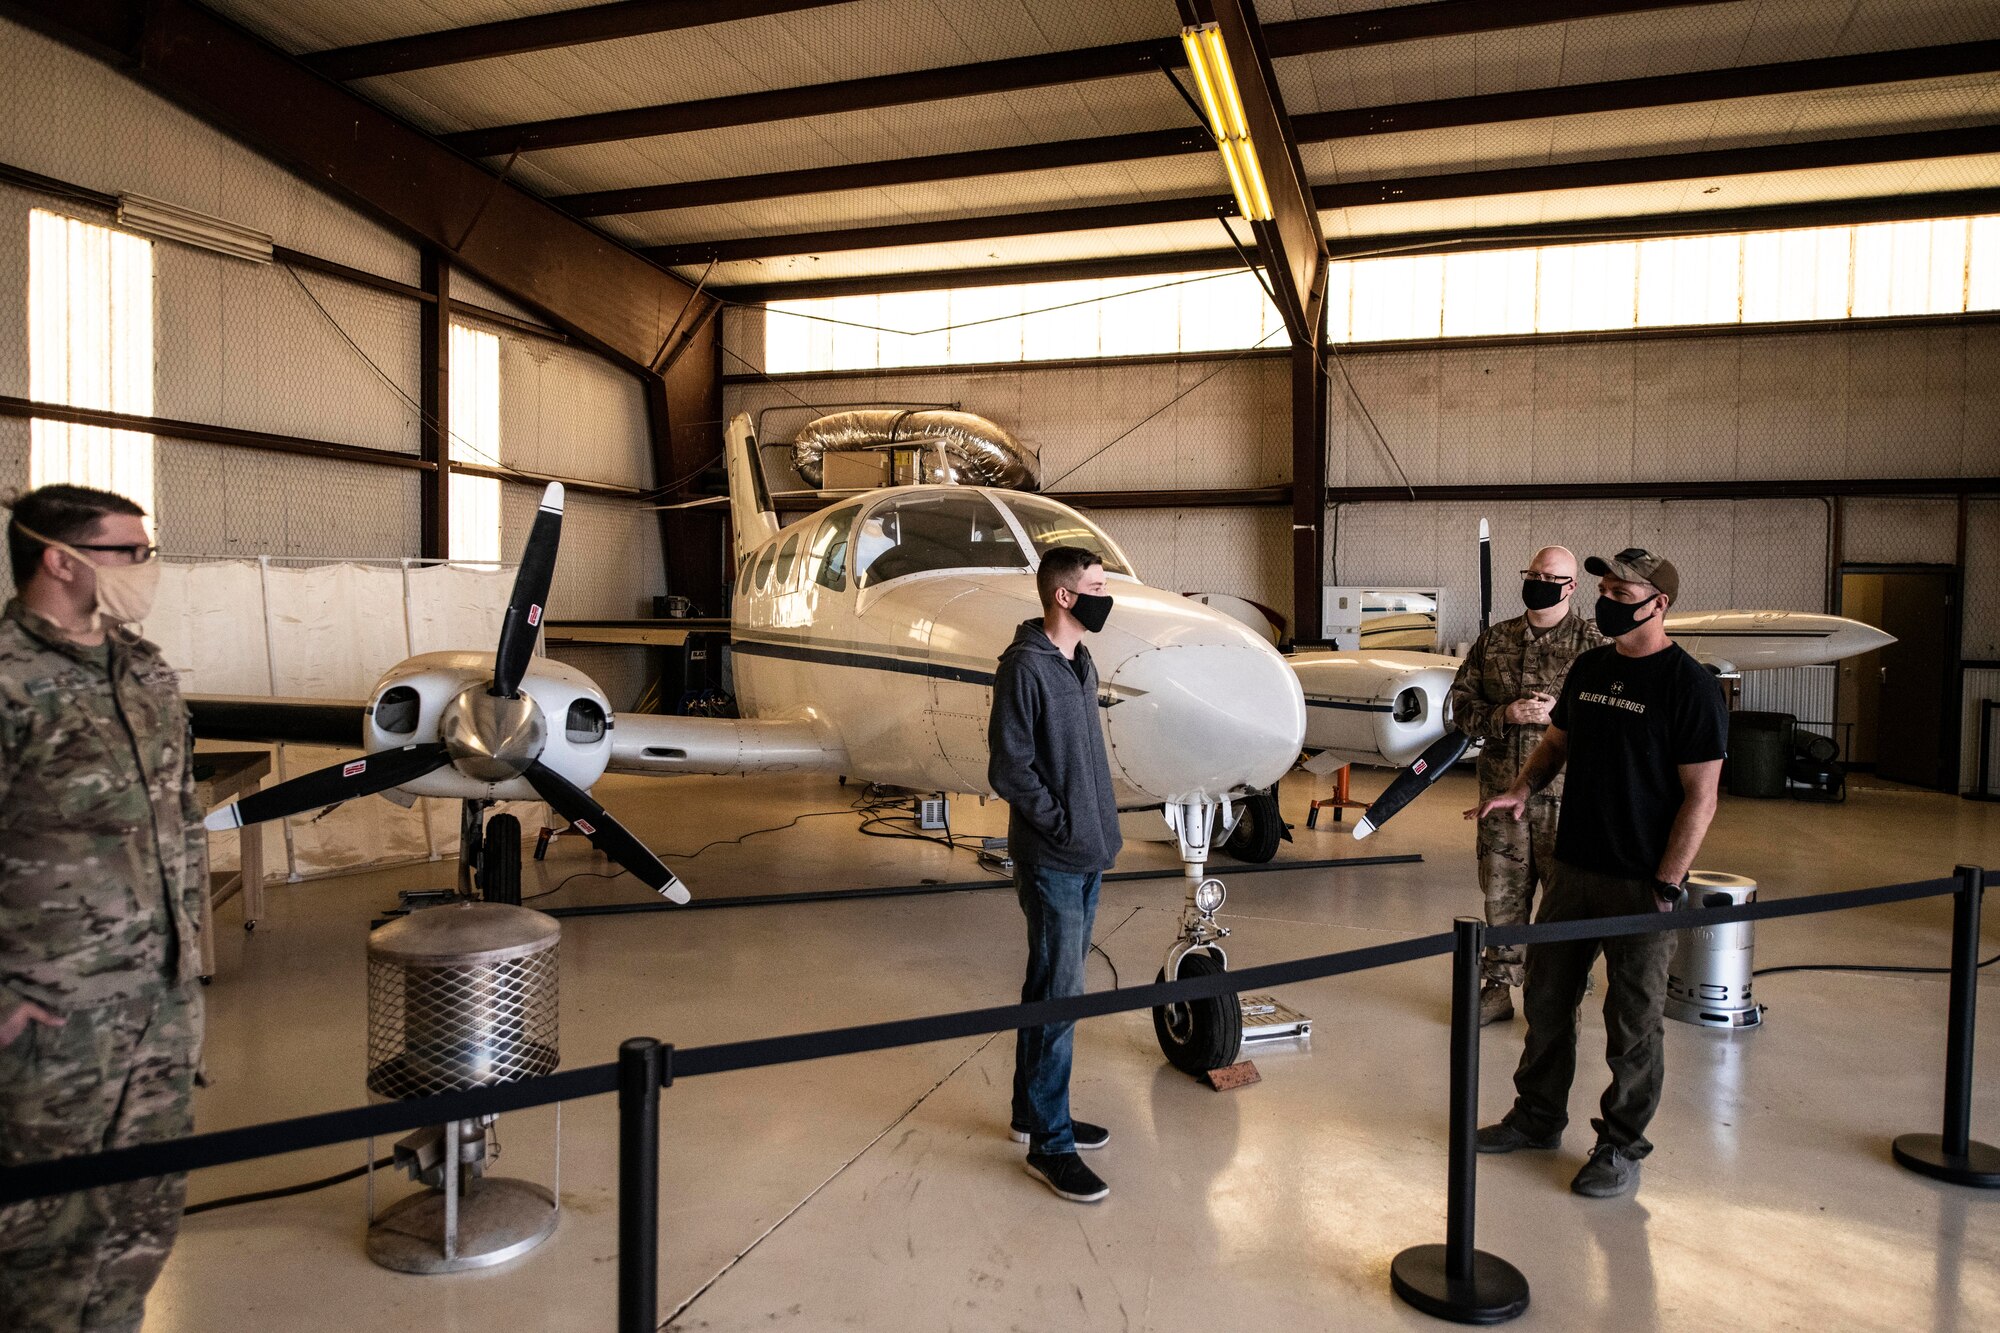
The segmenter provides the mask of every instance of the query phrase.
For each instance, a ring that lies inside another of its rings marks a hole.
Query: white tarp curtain
[[[185,692],[364,700],[385,670],[412,654],[459,647],[489,651],[497,641],[514,570],[349,562],[303,566],[265,561],[167,561],[156,609],[144,629],[179,671]],[[268,873],[301,877],[456,854],[460,810],[456,801],[423,800],[410,810],[383,799],[369,798],[344,805],[323,816],[303,815],[264,828]],[[359,755],[359,751],[285,744],[277,748],[274,778],[285,779]],[[222,834],[211,844],[219,870],[236,864],[234,839]],[[528,827],[538,827],[544,816],[539,803],[511,807]]]

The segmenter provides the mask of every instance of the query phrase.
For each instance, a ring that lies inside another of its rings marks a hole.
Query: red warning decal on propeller
[[[1412,772],[1417,775],[1423,774],[1427,770],[1427,765],[1421,758],[1412,765]]]
[[[368,768],[366,759],[351,762],[345,765],[342,770],[342,778],[351,778],[362,774]]]
[[[572,825],[579,831],[588,836],[593,835],[596,831],[590,822],[583,820],[575,820]]]
[[[538,626],[541,617],[542,609],[540,605],[531,604],[527,617],[527,623],[532,627]]]

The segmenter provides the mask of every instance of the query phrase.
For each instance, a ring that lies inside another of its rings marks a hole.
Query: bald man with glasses
[[[1495,624],[1482,633],[1460,667],[1450,695],[1455,725],[1462,733],[1485,742],[1476,765],[1481,802],[1507,791],[1542,738],[1570,667],[1579,655],[1606,642],[1594,625],[1573,613],[1572,598],[1577,585],[1577,559],[1566,547],[1550,546],[1538,551],[1521,575],[1524,615]],[[1528,922],[1538,887],[1546,891],[1554,853],[1562,787],[1560,777],[1532,797],[1522,820],[1499,814],[1479,819],[1475,858],[1489,926]],[[1487,947],[1482,957],[1481,1026],[1513,1018],[1512,990],[1525,982],[1525,952],[1520,946]]]

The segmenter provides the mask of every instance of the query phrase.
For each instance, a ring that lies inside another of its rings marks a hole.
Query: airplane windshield
[[[851,559],[861,587],[865,588],[910,574],[949,569],[1026,569],[1029,564],[1013,532],[990,500],[975,492],[948,495],[928,494],[891,501],[872,510],[855,531]]]
[[[1098,553],[1107,572],[1131,575],[1132,571],[1123,554],[1107,534],[1076,512],[1056,503],[1030,495],[1017,493],[1007,495],[1005,501],[1025,530],[1038,556],[1057,546],[1078,546]]]

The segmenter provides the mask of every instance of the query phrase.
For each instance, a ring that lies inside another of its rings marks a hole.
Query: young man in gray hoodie
[[[1111,608],[1100,556],[1078,547],[1056,547],[1043,554],[1036,579],[1044,616],[1022,622],[998,666],[989,726],[989,783],[1010,806],[1008,836],[1017,894],[1028,923],[1029,957],[1021,1000],[1028,1002],[1082,994],[1102,873],[1113,865],[1122,843],[1098,703],[1098,677],[1083,637],[1101,628]],[[1077,1155],[1108,1144],[1107,1129],[1070,1118],[1069,1098],[1074,1024],[1062,1023],[1018,1031],[1011,1122],[1014,1139],[1030,1145],[1025,1168],[1066,1200],[1094,1203],[1110,1189]]]

